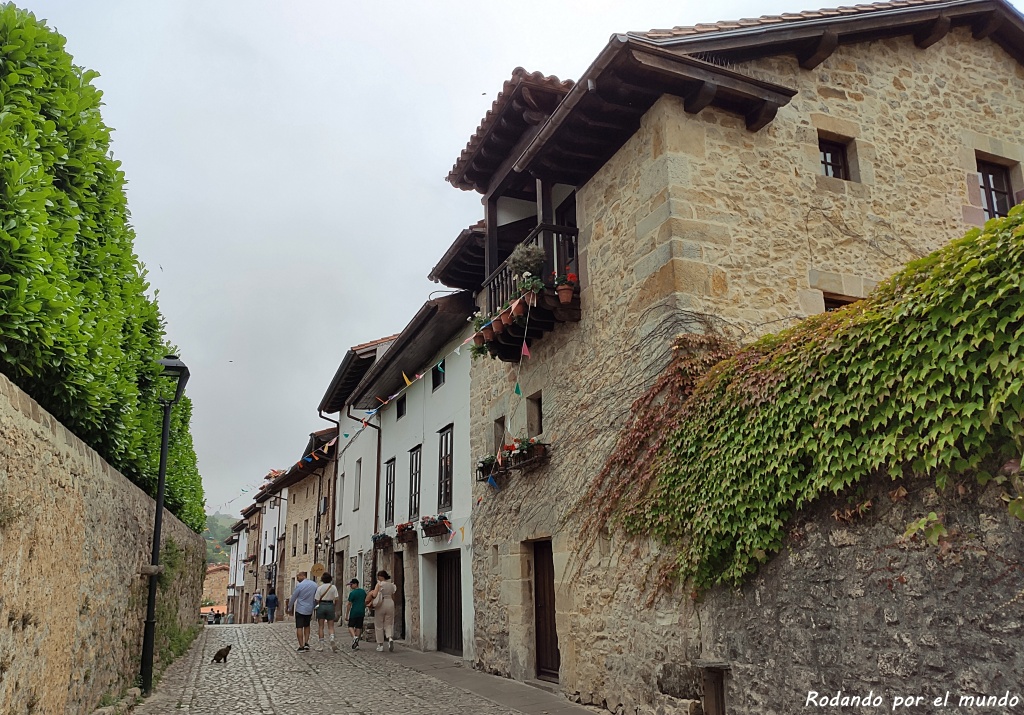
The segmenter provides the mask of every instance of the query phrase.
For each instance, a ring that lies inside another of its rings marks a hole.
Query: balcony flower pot
[[[505,325],[502,320],[496,318],[491,324],[491,327],[495,335],[500,334],[504,331]]]
[[[414,529],[411,529],[398,533],[395,540],[400,543],[414,543],[417,539],[417,535]]]
[[[392,539],[389,535],[385,535],[373,540],[373,548],[376,550],[382,550],[388,548],[392,546]]]
[[[535,307],[537,304],[537,293],[531,290],[524,293],[522,298],[528,306]]]
[[[479,346],[483,346],[485,343],[485,339],[482,333],[478,332],[473,335],[473,341],[475,345]]]
[[[490,323],[484,326],[481,330],[482,335],[485,342],[491,342],[494,338],[494,331]]]
[[[504,325],[508,325],[513,323],[514,317],[510,308],[504,310],[499,316],[501,321]]]
[[[449,532],[444,523],[439,523],[435,524],[422,526],[422,534],[424,538],[434,537],[447,535]]]
[[[513,318],[523,316],[526,314],[527,309],[527,305],[525,301],[521,299],[517,299],[512,305],[511,314]]]
[[[567,304],[571,302],[574,294],[574,285],[567,283],[556,286],[556,290],[560,303]]]

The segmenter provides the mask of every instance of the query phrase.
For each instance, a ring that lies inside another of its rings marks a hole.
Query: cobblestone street
[[[133,711],[138,715],[164,715],[187,713],[207,715],[358,715],[409,713],[436,715],[471,713],[483,715],[515,715],[529,713],[556,715],[595,712],[534,687],[488,675],[458,665],[460,659],[442,654],[423,654],[396,643],[394,653],[376,652],[374,643],[363,643],[353,651],[347,633],[338,640],[339,651],[296,653],[295,631],[289,622],[276,624],[206,626],[187,654],[168,668],[149,699]],[[232,647],[227,664],[211,664],[214,652],[229,643]]]

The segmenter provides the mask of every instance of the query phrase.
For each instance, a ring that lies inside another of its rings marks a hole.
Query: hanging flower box
[[[504,446],[503,451],[503,463],[508,470],[528,470],[538,466],[548,458],[547,443],[537,442],[534,437],[528,440],[516,438],[512,443]]]
[[[417,537],[414,522],[410,521],[402,524],[397,525],[396,529],[397,533],[395,540],[400,543],[410,543],[416,541]]]
[[[449,532],[448,526],[446,525],[447,517],[444,513],[436,516],[425,516],[421,518],[420,525],[423,537],[427,538],[447,535]]]
[[[382,550],[391,547],[393,542],[392,537],[385,533],[380,533],[372,535],[371,540],[373,544],[373,548],[376,550]]]

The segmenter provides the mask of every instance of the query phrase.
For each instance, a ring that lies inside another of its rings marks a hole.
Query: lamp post
[[[177,383],[175,394],[172,399],[159,398],[163,409],[163,421],[156,507],[153,536],[151,566],[144,571],[149,574],[149,589],[142,655],[141,676],[143,693],[149,695],[152,689],[155,634],[155,615],[158,578],[160,571],[160,550],[162,519],[171,412],[172,407],[180,400],[189,377],[189,371],[186,365],[174,355],[170,355],[158,361],[163,367],[163,375],[176,379]]]

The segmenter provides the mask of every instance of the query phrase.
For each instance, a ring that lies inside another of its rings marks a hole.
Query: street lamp
[[[145,695],[149,695],[152,689],[155,634],[155,614],[158,577],[161,570],[159,561],[165,485],[165,477],[168,449],[171,409],[180,400],[189,377],[189,371],[186,365],[174,355],[169,355],[157,362],[163,366],[163,375],[175,379],[177,383],[175,394],[172,399],[159,398],[163,409],[163,423],[155,518],[153,536],[151,566],[143,571],[149,575],[149,588],[147,610],[144,633],[141,670],[142,690]]]

